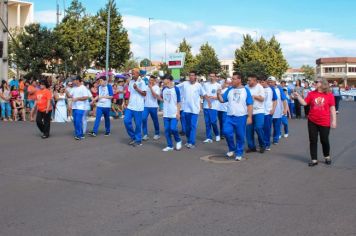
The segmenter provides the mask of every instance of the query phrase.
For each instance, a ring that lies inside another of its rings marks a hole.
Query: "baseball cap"
[[[266,80],[271,81],[277,82],[276,81],[278,80],[273,76],[269,76],[271,77],[267,77],[269,78]]]

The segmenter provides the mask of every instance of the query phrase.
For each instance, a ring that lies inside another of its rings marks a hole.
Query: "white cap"
[[[226,81],[230,83],[231,82],[232,82],[231,78],[227,78]]]
[[[277,82],[276,81],[278,80],[273,76],[269,76],[271,77],[267,77],[269,78],[266,80],[271,81]]]

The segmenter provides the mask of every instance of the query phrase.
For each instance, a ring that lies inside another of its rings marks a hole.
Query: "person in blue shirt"
[[[99,79],[98,96],[92,100],[94,104],[96,101],[96,117],[93,129],[91,133],[90,132],[91,136],[96,137],[98,133],[98,130],[100,125],[101,117],[104,116],[105,124],[105,136],[109,136],[111,131],[110,130],[110,116],[111,106],[113,95],[113,89],[111,85],[107,83],[106,78],[107,77],[102,77]]]
[[[235,157],[235,161],[240,161],[242,158],[244,150],[245,139],[246,129],[246,125],[252,123],[253,99],[250,92],[248,88],[244,87],[242,84],[242,74],[235,72],[232,78],[232,85],[222,96],[221,92],[221,88],[218,92],[218,98],[221,103],[228,102],[228,107],[227,116],[223,132],[226,138],[228,145],[229,150],[226,155],[229,158]],[[234,137],[236,135],[236,143]]]
[[[172,134],[176,142],[176,150],[180,150],[182,147],[182,142],[178,132],[178,122],[180,118],[180,103],[181,101],[179,88],[174,85],[173,78],[171,75],[164,75],[164,87],[162,91],[162,95],[161,99],[163,100],[163,116],[165,131],[165,135],[167,142],[167,147],[162,150],[162,151],[166,152],[175,150],[173,149]]]

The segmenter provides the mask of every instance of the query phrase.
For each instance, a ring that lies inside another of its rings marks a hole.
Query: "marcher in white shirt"
[[[220,134],[221,138],[224,138],[225,136],[223,132],[224,128],[224,125],[226,121],[228,107],[226,106],[228,105],[227,102],[223,103],[219,102],[218,111],[218,117],[220,130]],[[231,84],[231,78],[227,78],[226,81],[220,81],[220,83],[222,87],[221,94],[224,94],[227,90]]]
[[[195,147],[196,136],[196,132],[198,123],[198,117],[200,110],[200,98],[207,95],[202,86],[197,81],[196,73],[197,72],[193,71],[189,73],[189,81],[186,81],[178,85],[181,89],[184,99],[184,105],[183,109],[186,122],[186,132],[187,140],[186,147],[190,149]]]
[[[213,142],[212,137],[212,132],[211,128],[212,128],[216,138],[215,140],[218,142],[220,141],[220,133],[218,127],[217,120],[218,122],[218,108],[220,104],[217,97],[217,91],[222,88],[221,87],[221,86],[217,81],[216,73],[213,72],[209,74],[210,81],[205,83],[204,83],[203,87],[206,93],[206,98],[205,96],[203,106],[206,131],[206,139],[203,143],[211,143]]]
[[[171,136],[173,136],[176,142],[176,150],[180,150],[182,146],[182,142],[178,132],[178,122],[180,118],[180,103],[181,101],[179,88],[174,85],[173,77],[170,75],[165,75],[163,80],[164,84],[164,87],[162,91],[163,107],[163,115],[165,131],[165,135],[167,142],[167,147],[162,150],[165,152],[174,150]]]
[[[141,133],[142,121],[142,114],[144,110],[144,98],[146,95],[147,87],[145,83],[139,76],[140,74],[138,69],[134,69],[132,72],[132,79],[129,84],[129,88],[130,96],[127,108],[125,111],[124,123],[128,134],[131,140],[128,144],[134,146],[134,147],[142,145],[142,137]],[[133,129],[132,120],[134,118],[135,126],[135,130]]]
[[[265,109],[264,105],[265,93],[263,86],[257,82],[257,75],[251,74],[248,78],[248,85],[247,87],[250,91],[251,95],[253,99],[253,109],[252,124],[247,125],[246,130],[246,135],[248,147],[247,153],[252,152],[257,152],[254,133],[257,132],[258,140],[260,148],[260,153],[264,153],[266,146],[264,140],[264,117]]]
[[[145,105],[143,113],[142,125],[143,137],[142,139],[145,141],[149,139],[148,134],[148,130],[147,126],[148,120],[148,116],[150,115],[152,119],[154,126],[155,134],[153,138],[154,140],[158,140],[160,137],[160,132],[158,116],[158,100],[157,100],[160,96],[160,89],[156,82],[156,77],[153,75],[151,75],[148,84],[147,92],[145,98]]]

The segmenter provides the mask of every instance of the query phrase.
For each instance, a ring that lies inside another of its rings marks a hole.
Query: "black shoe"
[[[134,142],[136,143],[132,144],[133,147],[139,147],[144,145],[142,143],[138,143]]]
[[[132,140],[127,144],[132,145],[136,144],[135,143],[135,142],[136,141]]]
[[[250,153],[257,152],[257,149],[255,148],[251,149],[247,149],[246,152],[246,153]]]
[[[318,164],[317,160],[316,162],[314,161],[310,161],[308,164],[309,167],[313,167],[317,165],[318,165]]]
[[[259,151],[262,155],[265,151],[267,149],[265,147],[261,147]]]
[[[42,135],[41,137],[42,139],[46,139],[50,137],[47,135]]]
[[[82,139],[81,138],[76,136],[76,137],[73,138],[78,141]]]
[[[179,133],[181,136],[185,136],[185,132],[181,132]]]
[[[103,135],[106,136],[110,136],[110,132],[107,132]]]
[[[92,137],[96,137],[98,135],[94,132],[90,132],[90,136]]]
[[[326,166],[327,165],[331,165],[332,161],[331,162],[331,158],[326,158],[325,161]]]

